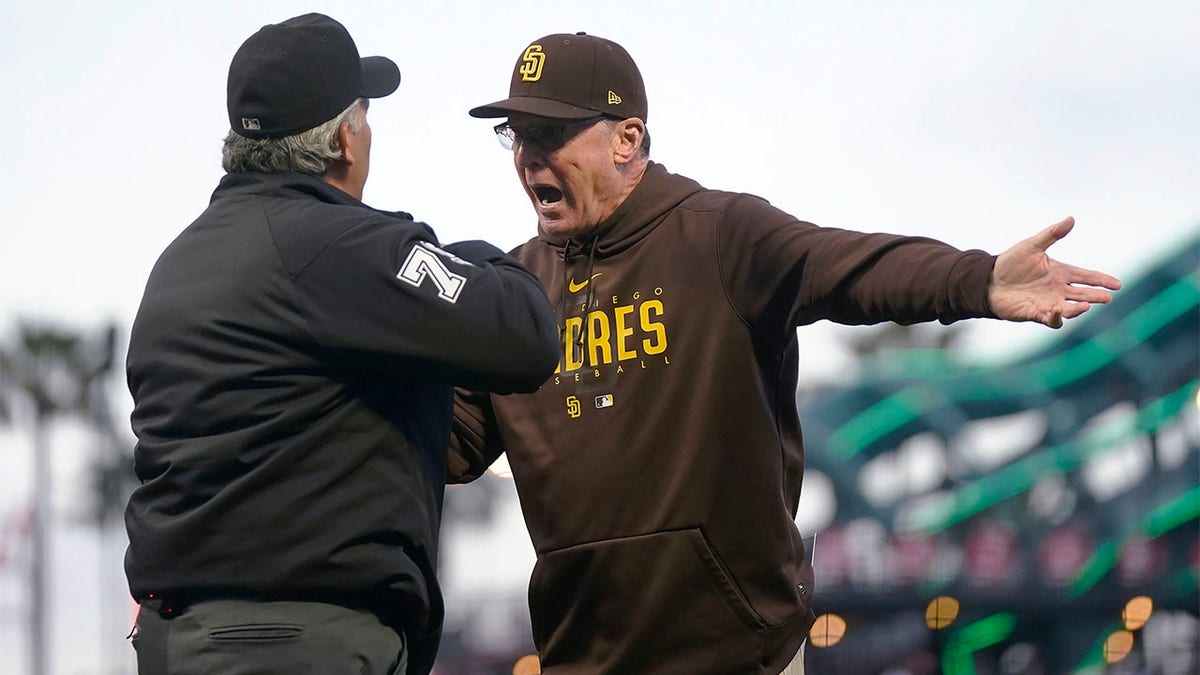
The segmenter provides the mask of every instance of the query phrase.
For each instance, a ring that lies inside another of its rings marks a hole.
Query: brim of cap
[[[603,112],[553,100],[533,97],[511,97],[506,99],[474,108],[469,111],[470,115],[477,118],[489,118],[506,117],[513,113],[523,113],[547,118],[571,120],[591,118]]]
[[[397,65],[387,57],[379,56],[361,57],[362,81],[362,88],[359,95],[366,98],[381,98],[389,95],[397,89],[401,80],[401,75]]]

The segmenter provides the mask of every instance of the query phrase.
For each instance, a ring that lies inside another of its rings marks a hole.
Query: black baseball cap
[[[342,24],[324,14],[310,13],[263,27],[243,43],[234,56],[230,66],[227,87],[227,109],[232,130],[241,136],[257,139],[286,137],[315,127],[334,118],[358,98],[377,98],[389,95],[397,89],[400,81],[400,71],[393,61],[383,56],[360,57],[355,43]]]
[[[573,120],[587,118],[602,114],[620,118],[640,118],[644,123],[647,118],[647,100],[643,79],[637,66],[626,50],[615,42],[581,32],[574,34],[552,34],[536,40],[527,46],[515,64],[508,98],[471,109],[469,115],[479,118],[505,117],[513,113],[524,113],[555,119]]]

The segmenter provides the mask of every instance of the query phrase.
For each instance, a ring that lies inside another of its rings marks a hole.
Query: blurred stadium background
[[[1180,242],[1125,285],[1112,304],[1071,323],[1026,355],[991,364],[963,357],[961,326],[885,326],[855,329],[856,374],[843,382],[799,391],[808,457],[802,523],[814,539],[818,616],[806,655],[809,673],[929,674],[1200,673],[1200,244],[1199,237]],[[0,516],[0,673],[132,673],[132,652],[123,640],[133,614],[120,565],[125,538],[120,513],[133,482],[126,420],[114,418],[111,398],[123,388],[123,327],[102,325],[91,332],[22,322],[0,344],[0,423],[6,452],[29,451],[34,478],[31,498]],[[438,675],[535,674],[522,573],[532,564],[512,485],[500,469],[477,483],[448,490],[443,555],[448,620]],[[52,457],[68,447],[87,456],[80,474],[56,488]],[[69,650],[98,646],[95,669],[52,670]],[[99,569],[71,567],[81,542],[103,561]],[[80,619],[53,634],[47,627],[64,613]],[[98,592],[78,595],[75,577],[87,577]],[[72,508],[59,507],[61,491],[72,492]]]

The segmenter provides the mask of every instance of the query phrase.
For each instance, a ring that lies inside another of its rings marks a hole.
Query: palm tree
[[[50,559],[47,535],[50,491],[50,450],[47,445],[47,428],[57,417],[80,416],[105,439],[114,437],[104,385],[115,361],[116,328],[111,325],[102,330],[98,339],[89,339],[70,329],[23,323],[18,326],[15,342],[6,348],[0,345],[0,423],[13,424],[16,419],[14,400],[24,399],[30,408],[34,476],[30,534],[31,552],[29,609],[30,644],[30,674],[43,675],[46,671],[46,639],[47,571]]]

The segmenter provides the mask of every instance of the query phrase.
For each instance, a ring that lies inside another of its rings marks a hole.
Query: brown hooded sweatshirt
[[[558,309],[562,338],[561,366],[536,393],[504,396],[458,392],[450,478],[469,481],[506,449],[537,558],[529,590],[534,639],[546,674],[777,674],[793,658],[812,624],[813,574],[795,520],[805,463],[795,397],[799,357],[795,328],[824,318],[840,323],[911,322],[991,316],[986,292],[995,258],[981,251],[963,252],[931,239],[851,232],[801,222],[752,195],[709,190],[652,162],[639,186],[589,240],[560,242],[536,238],[516,249],[513,255],[538,275]]]

